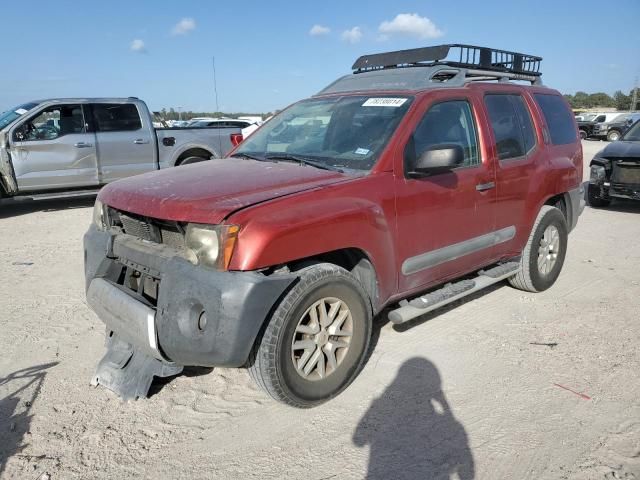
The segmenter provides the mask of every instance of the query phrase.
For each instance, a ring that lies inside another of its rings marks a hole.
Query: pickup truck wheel
[[[615,141],[619,140],[620,137],[620,133],[618,131],[614,130],[610,131],[609,131],[607,135],[607,139],[610,141]]]
[[[201,157],[195,156],[191,156],[179,161],[176,166],[179,166],[196,163],[208,160],[209,159]]]
[[[611,198],[604,198],[602,195],[602,191],[601,187],[595,185],[589,184],[587,191],[588,202],[590,206],[596,208],[600,208],[609,206],[611,202]]]
[[[509,279],[509,283],[516,288],[530,292],[539,292],[547,289],[554,284],[560,273],[564,262],[567,247],[568,231],[565,218],[561,211],[557,208],[544,205],[539,213],[521,257],[519,272]]]
[[[249,373],[256,383],[274,399],[298,408],[308,408],[324,402],[336,396],[349,385],[361,369],[371,336],[372,312],[367,294],[357,279],[346,270],[332,264],[323,263],[304,268],[299,271],[299,281],[278,304],[261,336],[257,340],[250,358]]]
[[[587,139],[588,135],[586,131],[581,129],[579,131],[580,139],[583,140]]]

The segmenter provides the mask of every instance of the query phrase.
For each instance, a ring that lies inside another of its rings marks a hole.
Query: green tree
[[[631,95],[625,95],[622,91],[618,90],[613,95],[614,104],[617,110],[629,110],[631,103]]]
[[[592,107],[602,107],[609,108],[615,106],[615,102],[613,98],[609,95],[603,92],[593,93],[593,94],[589,95],[589,102]]]

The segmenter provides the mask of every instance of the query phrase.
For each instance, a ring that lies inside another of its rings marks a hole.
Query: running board
[[[97,195],[100,189],[92,189],[90,190],[81,190],[62,192],[58,192],[35,194],[21,194],[10,198],[16,201],[25,200],[35,200],[33,201],[46,200],[63,199],[72,198],[87,197]]]
[[[519,262],[510,262],[498,265],[488,270],[480,270],[476,278],[463,280],[455,283],[450,283],[441,288],[411,300],[404,300],[400,302],[400,307],[389,312],[388,317],[391,322],[395,324],[400,324],[408,321],[425,314],[450,303],[488,287],[512,276],[519,271]]]

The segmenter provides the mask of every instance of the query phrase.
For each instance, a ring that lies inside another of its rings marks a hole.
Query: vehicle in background
[[[244,120],[235,119],[227,118],[218,118],[220,119],[208,120],[199,120],[194,122],[190,122],[189,127],[192,128],[224,128],[231,127],[243,129],[251,125],[251,122]]]
[[[627,130],[633,123],[640,119],[640,112],[632,112],[630,113],[618,114],[614,119],[595,125],[593,129],[592,136],[596,138],[603,139],[610,141],[617,141]]]
[[[19,106],[0,115],[0,197],[31,196],[44,193],[48,196],[67,196],[84,194],[112,181],[153,170],[222,157],[242,141],[241,127],[176,129],[154,128],[152,117],[144,102],[134,97],[127,98],[52,99],[33,102]]]
[[[594,133],[594,129],[595,125],[600,124],[604,122],[610,121],[620,115],[619,111],[612,113],[591,113],[582,115],[583,120],[578,120],[577,123],[581,139],[584,139],[592,137]],[[577,120],[580,117],[576,117]]]
[[[178,374],[185,365],[246,367],[258,385],[275,399],[297,407],[311,407],[338,395],[358,375],[367,354],[375,316],[386,310],[392,323],[401,324],[506,279],[515,287],[533,293],[552,287],[561,272],[570,233],[584,207],[582,148],[570,106],[558,91],[542,86],[539,70],[541,57],[466,45],[444,45],[360,57],[353,66],[354,72],[335,81],[319,93],[280,112],[232,152],[231,158],[183,168],[178,178],[165,171],[118,181],[102,189],[94,207],[94,221],[84,238],[87,302],[107,327],[107,351],[93,378],[94,384],[103,384],[126,398],[146,396],[152,377]]]
[[[640,120],[637,120],[618,140],[608,145],[594,156],[590,164],[590,178],[588,188],[588,201],[592,207],[606,207],[616,198],[640,200]]]

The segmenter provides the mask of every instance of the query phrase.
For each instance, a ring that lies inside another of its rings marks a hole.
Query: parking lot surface
[[[90,221],[92,199],[0,204],[0,452],[0,478],[36,479],[46,472],[54,479],[151,478],[233,479],[258,478],[327,479],[390,478],[640,479],[640,267],[640,203],[619,202],[602,211],[587,207],[570,239],[564,270],[555,286],[540,294],[523,293],[504,284],[396,328],[379,317],[371,355],[362,373],[341,396],[315,409],[297,410],[273,402],[253,386],[245,370],[189,369],[175,379],[153,385],[151,398],[124,403],[108,390],[88,385],[94,369],[103,352],[104,328],[85,303],[81,238]],[[605,143],[584,141],[586,175],[589,160]]]

